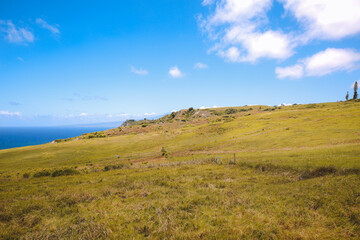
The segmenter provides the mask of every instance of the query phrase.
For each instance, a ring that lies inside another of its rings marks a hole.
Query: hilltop
[[[129,239],[179,239],[360,239],[360,174],[360,101],[340,102],[273,107],[260,105],[252,106],[199,109],[189,108],[172,113],[155,120],[127,121],[121,126],[106,131],[87,134],[74,138],[47,144],[0,151],[0,238],[9,239]]]

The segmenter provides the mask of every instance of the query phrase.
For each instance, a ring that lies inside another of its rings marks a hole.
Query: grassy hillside
[[[211,109],[187,109],[150,121],[127,122],[124,126],[103,132],[88,134],[65,141],[0,151],[0,239],[141,239],[145,238],[160,239],[360,239],[360,102],[346,102],[300,105],[284,107],[253,106]]]

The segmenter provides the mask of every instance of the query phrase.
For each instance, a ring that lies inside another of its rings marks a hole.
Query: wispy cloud
[[[51,25],[44,20],[40,18],[37,18],[36,21],[37,24],[41,27],[48,30],[53,34],[55,35],[59,35],[60,34],[60,30],[58,29],[58,25]]]
[[[0,31],[5,33],[6,34],[5,38],[8,42],[13,43],[21,43],[32,42],[34,41],[34,37],[33,33],[29,30],[24,28],[18,27],[9,20],[10,21],[4,21],[0,20]]]
[[[143,115],[148,116],[152,116],[159,115],[157,113],[153,112],[151,113],[146,113]]]
[[[12,112],[0,110],[0,116],[15,116],[20,117],[21,115],[21,113],[19,112]]]
[[[58,115],[48,116],[58,119],[65,119],[69,120],[71,119],[77,121],[75,120],[88,121],[94,122],[115,121],[120,121],[128,119],[140,119],[157,116],[160,115],[154,112],[141,114],[120,113],[110,113],[98,114],[94,113],[92,114],[84,112],[80,112],[82,113],[73,113],[62,115]]]
[[[131,65],[130,70],[131,72],[136,74],[139,75],[148,75],[149,73],[149,71],[144,69],[138,69],[132,66]]]
[[[322,76],[330,74],[339,71],[351,71],[360,68],[360,53],[352,49],[341,49],[329,48],[324,51],[319,52],[308,58],[299,60],[299,63],[293,66],[283,68],[279,67],[275,70],[277,77],[281,79],[284,78],[299,78],[304,76]]]
[[[204,6],[210,5],[214,3],[214,0],[203,0],[202,3],[203,7]]]
[[[184,76],[184,72],[183,74],[177,66],[175,66],[170,68],[168,74],[169,72],[169,75],[173,78],[180,78]]]
[[[69,97],[63,98],[63,100],[71,102],[78,100],[87,101],[108,101],[108,98],[106,97],[95,95],[96,96],[83,95],[76,93],[72,96],[74,97]]]
[[[85,101],[90,101],[97,100],[104,101],[108,101],[108,98],[101,96],[82,96],[81,99]]]
[[[21,104],[18,102],[13,101],[9,101],[8,103],[13,106],[17,106]]]
[[[18,60],[22,62],[24,62],[23,58],[19,57],[17,57]]]
[[[275,70],[275,72],[277,76],[277,78],[281,79],[288,78],[298,79],[302,77],[304,74],[304,70],[302,65],[298,64],[295,64],[297,65],[286,67],[277,67]]]
[[[200,62],[198,62],[194,64],[194,68],[197,69],[204,69],[208,68],[208,65],[205,64]]]

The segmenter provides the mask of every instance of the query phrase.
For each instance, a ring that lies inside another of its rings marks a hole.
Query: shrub
[[[103,171],[109,171],[113,169],[121,169],[125,167],[125,164],[119,164],[117,165],[108,165],[104,167]]]
[[[98,132],[97,132],[85,134],[83,136],[84,139],[99,138],[105,138],[106,136],[106,134],[102,131]]]
[[[175,118],[176,114],[176,112],[172,112],[169,116],[169,120],[171,120]]]
[[[236,113],[236,109],[232,108],[229,108],[225,110],[225,114],[232,114]]]
[[[57,170],[55,170],[51,175],[52,177],[65,176],[71,175],[75,175],[79,174],[79,171],[69,168],[65,168],[67,169]]]
[[[316,104],[309,104],[305,106],[307,107],[305,108],[309,108],[307,109],[312,108],[316,108],[317,107]]]
[[[168,152],[166,151],[164,147],[162,147],[161,152],[163,157],[167,158],[168,156]]]
[[[51,172],[47,170],[43,170],[39,172],[38,172],[33,175],[33,177],[37,177],[35,178],[40,177],[50,176],[51,174]]]
[[[320,167],[313,170],[308,170],[303,173],[300,177],[301,180],[309,179],[313,178],[320,177],[336,173],[337,171],[337,169],[333,167],[329,166],[331,167]]]
[[[195,113],[195,109],[194,111],[193,107],[190,107],[186,112],[184,115],[187,115],[188,117],[194,114]]]
[[[133,125],[136,121],[133,119],[129,119],[125,121],[121,126],[122,127],[128,127]]]
[[[29,178],[30,176],[30,174],[28,173],[24,173],[23,176],[23,178]]]

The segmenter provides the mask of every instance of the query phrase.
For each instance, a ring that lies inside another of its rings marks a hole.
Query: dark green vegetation
[[[121,127],[103,132],[90,134],[91,138],[84,136],[55,143],[0,151],[0,239],[229,239],[360,239],[360,102],[351,100],[346,102],[275,107],[261,106],[223,108],[198,110],[191,108],[174,113],[155,120],[129,121]]]

